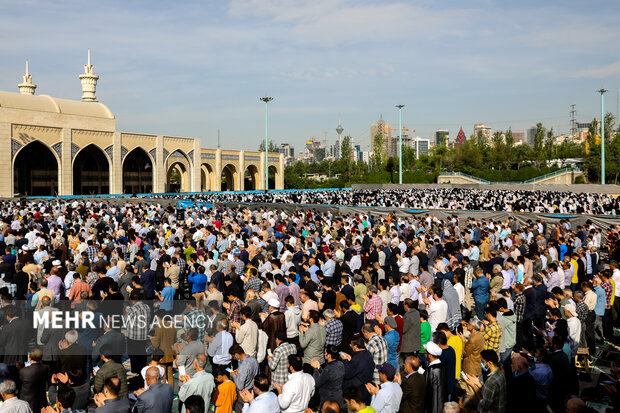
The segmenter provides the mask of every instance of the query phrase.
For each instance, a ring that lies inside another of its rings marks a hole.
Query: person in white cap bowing
[[[429,342],[424,346],[429,363],[425,372],[426,386],[426,396],[425,401],[426,411],[430,413],[441,413],[445,402],[448,401],[448,395],[446,371],[439,358],[441,356],[442,350],[438,345],[432,342]]]
[[[582,327],[580,322],[577,316],[577,312],[575,304],[566,304],[564,307],[564,315],[565,315],[569,330],[569,336],[572,340],[571,347],[574,355],[576,352],[579,347]]]

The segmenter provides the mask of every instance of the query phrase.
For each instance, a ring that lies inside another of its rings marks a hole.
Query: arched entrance
[[[173,162],[169,167],[167,173],[167,181],[166,192],[189,192],[187,185],[189,181],[188,171],[186,167],[183,163],[179,162]]]
[[[30,143],[20,150],[15,159],[14,164],[14,194],[25,196],[52,196],[58,194],[58,162],[52,151],[45,144],[35,141]]]
[[[214,189],[213,174],[213,170],[209,164],[202,164],[201,169],[201,191],[206,192],[213,191]]]
[[[95,145],[91,144],[81,150],[77,155],[73,163],[73,195],[109,194],[109,163],[104,152]]]
[[[176,150],[170,154],[166,160],[166,187],[165,191],[174,193],[179,192],[190,192],[191,188],[190,181],[191,183],[191,163],[189,158],[182,150]]]
[[[254,165],[249,165],[246,169],[244,175],[244,190],[258,190],[259,175],[258,168]]]
[[[235,166],[231,165],[232,164],[228,164],[222,169],[221,180],[221,191],[232,191],[236,190],[235,183],[237,179],[237,172]]]
[[[268,189],[276,189],[276,184],[278,177],[278,172],[276,167],[274,166],[269,166],[268,169],[268,181],[269,179]]]
[[[123,162],[123,188],[125,194],[147,193],[152,192],[153,186],[153,164],[148,154],[142,148],[136,148],[127,154]]]

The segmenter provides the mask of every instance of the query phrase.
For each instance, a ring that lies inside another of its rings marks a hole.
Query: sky
[[[347,134],[366,151],[370,141],[370,125],[382,117],[389,123],[398,126],[397,104],[403,104],[403,125],[423,137],[431,137],[435,129],[448,129],[453,138],[461,125],[468,136],[473,133],[473,123],[484,123],[494,129],[522,132],[538,121],[560,133],[570,132],[570,104],[576,104],[578,122],[587,122],[600,115],[600,96],[594,91],[606,87],[606,109],[616,115],[617,92],[620,87],[620,24],[620,1],[506,1],[478,0],[462,1],[320,0],[122,1],[88,2],[68,0],[0,0],[0,90],[17,91],[27,58],[37,93],[77,100],[82,95],[79,79],[90,47],[95,73],[100,76],[96,97],[116,115],[117,130],[201,138],[205,147],[216,147],[219,128],[222,148],[257,150],[265,132],[263,95],[275,98],[269,105],[269,136],[276,143],[288,142],[299,151],[310,136],[334,142],[339,121]]]

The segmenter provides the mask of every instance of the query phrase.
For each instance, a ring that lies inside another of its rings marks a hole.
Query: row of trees
[[[441,144],[432,146],[429,155],[423,154],[417,159],[414,148],[403,147],[403,182],[408,182],[407,177],[416,182],[427,182],[435,178],[442,171],[455,171],[462,172],[490,180],[500,180],[523,181],[563,167],[562,162],[570,158],[583,159],[584,171],[588,182],[600,182],[601,162],[600,123],[595,119],[591,122],[588,143],[565,142],[556,143],[553,127],[548,129],[541,123],[537,123],[533,145],[523,144],[516,144],[511,130],[495,132],[489,142],[481,132],[476,136],[472,136],[459,147],[448,145],[445,138]],[[341,149],[342,157],[337,160],[325,160],[309,164],[299,161],[285,169],[285,185],[289,188],[322,187],[339,187],[358,182],[386,183],[397,181],[399,163],[397,157],[388,157],[384,150],[384,137],[378,134],[375,138],[369,163],[354,160],[351,136],[346,136],[343,140]],[[615,117],[609,112],[605,117],[606,183],[620,183],[620,134],[615,132]],[[304,178],[309,174],[325,175],[330,179],[321,183]],[[559,160],[561,165],[551,166],[550,160]],[[264,150],[263,143],[260,150]]]

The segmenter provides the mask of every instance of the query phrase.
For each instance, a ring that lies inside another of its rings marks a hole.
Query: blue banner
[[[186,201],[179,201],[178,206],[183,209],[192,208],[199,207],[197,208],[203,209],[201,208],[213,209],[213,203],[198,202]]]

